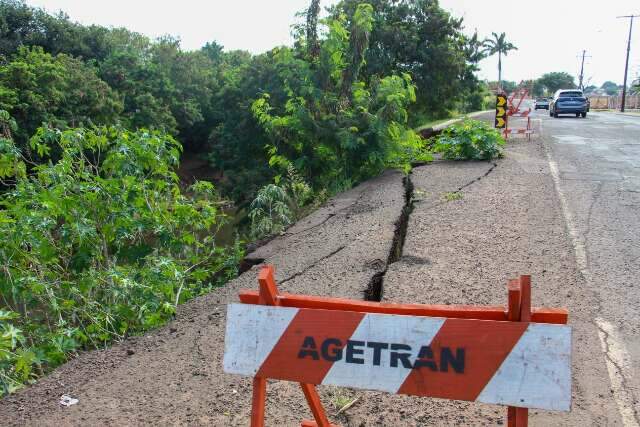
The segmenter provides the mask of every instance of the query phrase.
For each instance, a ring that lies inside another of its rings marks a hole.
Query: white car
[[[537,98],[535,102],[535,107],[534,105],[535,110],[541,109],[545,109],[548,110],[549,108],[549,99],[547,98]]]

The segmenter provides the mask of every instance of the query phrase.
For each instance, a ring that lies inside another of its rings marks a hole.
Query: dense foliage
[[[55,127],[63,128],[69,126],[74,127],[99,123],[114,123],[123,109],[120,97],[109,86],[97,76],[95,68],[76,58],[63,54],[55,56],[45,52],[41,47],[20,47],[11,62],[0,66],[0,109],[9,110],[20,126],[15,136],[22,148],[26,148],[28,139],[43,122]]]
[[[327,197],[392,167],[408,171],[412,162],[431,159],[421,139],[411,128],[425,119],[482,108],[488,89],[474,77],[478,62],[485,56],[483,40],[463,34],[463,22],[442,9],[436,0],[343,0],[331,7],[325,20],[320,17],[321,1],[313,0],[294,30],[296,43],[256,55],[241,51],[227,51],[213,41],[194,51],[183,51],[178,40],[168,36],[153,40],[125,29],[79,25],[62,14],[52,15],[17,0],[0,0],[0,234],[0,393],[10,391],[61,362],[80,349],[89,349],[160,324],[172,316],[177,304],[221,284],[234,275],[241,252],[239,244],[222,246],[215,239],[225,220],[214,184],[200,181],[185,189],[176,175],[181,153],[208,159],[222,193],[249,211],[253,237],[277,233]],[[493,156],[488,136],[472,135],[477,157]]]
[[[62,362],[72,353],[80,349],[99,347],[108,342],[161,324],[173,315],[177,304],[203,293],[235,276],[241,252],[238,246],[227,248],[216,245],[216,232],[224,221],[219,198],[210,182],[198,182],[190,187],[187,196],[180,190],[174,169],[178,165],[181,147],[174,139],[161,133],[143,130],[132,132],[115,127],[59,130],[40,128],[30,142],[31,148],[45,158],[55,147],[60,160],[35,166],[28,175],[24,159],[7,134],[0,141],[0,178],[13,184],[10,190],[0,194],[0,284],[0,393],[7,392]]]
[[[543,88],[546,93],[552,95],[559,89],[569,89],[576,88],[575,82],[573,77],[569,74],[565,72],[551,72],[543,75],[537,81],[539,85]]]
[[[622,88],[622,86],[620,86],[614,82],[610,81],[605,81],[601,86],[601,88],[606,94],[611,96],[613,95],[617,95]]]
[[[306,177],[314,189],[328,188],[332,191],[348,188],[353,184],[379,173],[387,166],[409,167],[412,160],[423,160],[420,138],[406,126],[408,118],[406,107],[415,101],[415,90],[409,75],[384,77],[367,83],[358,78],[363,63],[373,22],[371,5],[360,5],[349,22],[345,15],[327,21],[328,32],[317,57],[309,61],[296,58],[291,51],[281,49],[279,59],[289,92],[279,106],[266,93],[252,105],[254,114],[271,139],[269,164],[284,171],[291,164]]]
[[[358,181],[379,171],[391,147],[382,142],[385,127],[395,128],[393,135],[384,135],[390,141],[407,141],[408,136],[396,126],[419,125],[425,117],[446,116],[449,111],[461,112],[483,108],[484,89],[473,74],[482,55],[482,40],[464,35],[462,21],[440,8],[437,0],[370,0],[365,8],[361,0],[343,0],[331,8],[328,20],[320,20],[321,1],[313,0],[298,28],[294,47],[280,47],[260,55],[225,50],[213,41],[196,51],[184,52],[176,39],[167,36],[154,41],[125,29],[79,25],[61,14],[52,15],[17,0],[0,0],[0,107],[10,112],[20,126],[14,138],[19,147],[28,149],[28,138],[41,123],[58,128],[118,124],[131,130],[141,127],[166,131],[179,140],[189,155],[206,156],[221,178],[219,188],[238,203],[248,203],[263,185],[271,183],[281,171],[268,166],[276,144],[280,154],[294,161],[292,150],[298,150],[304,165],[295,164],[306,181],[315,179],[314,170],[328,157],[342,164],[334,174],[340,182],[329,185],[334,188]],[[283,127],[250,109],[256,100],[263,100],[272,117],[297,121],[301,151],[284,141],[274,142],[274,133],[283,132]],[[394,106],[383,106],[389,91],[402,91],[402,100],[392,95]],[[350,167],[353,158],[367,164]],[[386,118],[373,117],[383,108]],[[319,126],[318,138],[309,136]],[[327,153],[315,143],[332,149]]]
[[[416,117],[421,117],[426,114],[432,117],[445,117],[448,111],[454,110],[464,112],[482,109],[477,94],[482,88],[474,73],[477,69],[477,63],[485,57],[483,43],[476,34],[468,36],[463,33],[463,20],[452,16],[440,7],[437,0],[368,0],[373,8],[373,19],[369,47],[364,56],[365,61],[362,68],[363,80],[368,81],[375,76],[381,76],[409,74],[416,87],[417,102],[409,108]],[[343,0],[332,8],[332,16],[336,18],[343,14],[352,17],[362,0]]]
[[[505,142],[499,131],[489,126],[487,123],[475,120],[466,120],[444,130],[436,139],[434,147],[434,151],[441,154],[444,159],[453,160],[488,160],[502,156],[502,146],[504,146]]]

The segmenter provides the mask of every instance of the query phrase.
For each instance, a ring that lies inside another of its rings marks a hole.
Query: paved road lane
[[[597,302],[595,309],[598,315],[594,321],[598,327],[601,349],[593,349],[594,357],[602,357],[607,366],[612,389],[624,425],[639,425],[640,397],[640,267],[640,118],[608,113],[590,113],[586,119],[572,117],[550,118],[545,110],[533,114],[547,148],[552,170],[575,251],[579,269],[584,277],[584,293],[593,293]]]

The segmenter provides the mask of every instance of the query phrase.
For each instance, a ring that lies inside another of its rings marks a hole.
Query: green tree
[[[242,253],[238,246],[227,248],[216,245],[216,233],[225,220],[220,207],[221,201],[212,184],[198,181],[185,192],[180,189],[175,169],[179,162],[181,147],[173,138],[162,133],[143,130],[132,132],[115,127],[75,128],[61,131],[41,127],[31,141],[32,148],[45,156],[51,151],[61,152],[60,159],[33,168],[28,175],[17,149],[6,136],[0,137],[0,165],[22,163],[11,171],[0,167],[0,175],[13,175],[15,182],[10,191],[0,193],[0,292],[0,394],[11,391],[65,361],[68,356],[79,350],[102,347],[110,341],[158,326],[172,317],[178,304],[224,283],[237,274],[237,266]]]
[[[278,100],[266,94],[252,104],[253,113],[270,138],[269,164],[282,173],[292,164],[315,190],[327,189],[331,192],[346,188],[380,172],[387,166],[409,167],[411,161],[421,156],[420,141],[416,134],[406,128],[408,116],[407,106],[416,101],[415,90],[409,75],[374,78],[368,85],[360,76],[368,45],[366,41],[373,24],[373,8],[367,4],[360,4],[351,16],[342,15],[336,19],[330,19],[325,22],[328,29],[323,39],[317,64],[313,67],[298,52],[285,48],[278,50],[275,57],[279,78],[286,82],[288,92],[284,99]]]
[[[415,1],[373,0],[367,2],[373,7],[373,17],[372,28],[360,76],[363,81],[369,82],[376,78],[395,74],[400,75],[404,73],[410,75],[416,88],[416,102],[408,107],[411,112],[419,114],[425,113],[432,116],[446,116],[450,110],[458,108],[468,95],[481,89],[474,72],[477,68],[477,64],[484,56],[477,34],[469,37],[463,33],[463,19],[456,18],[440,7],[436,0]],[[331,15],[334,20],[342,15],[352,16],[362,0],[343,0],[331,9]]]
[[[147,40],[142,40],[135,44],[127,43],[112,52],[100,65],[100,75],[112,87],[124,96],[124,112],[125,123],[134,128],[147,127],[164,130],[180,137],[187,148],[194,150],[202,148],[206,141],[209,123],[204,119],[211,107],[212,97],[218,86],[217,71],[214,57],[219,54],[219,49],[212,45],[207,45],[202,51],[192,52],[182,52],[178,39],[164,36],[152,44]]]
[[[546,73],[538,79],[538,83],[543,86],[547,94],[551,94],[555,93],[559,89],[572,89],[576,88],[573,76],[565,72],[549,72],[551,73]]]
[[[518,86],[522,88],[526,88],[531,96],[536,97],[540,97],[544,95],[544,86],[540,83],[538,79],[530,79],[526,80],[521,80]]]
[[[30,7],[21,0],[0,0],[0,55],[8,57],[16,53],[19,48],[25,46],[41,46],[48,52],[55,54],[60,53],[60,44],[68,45],[62,38],[66,38],[75,30],[74,26],[67,21],[63,15],[53,16],[40,9]]]
[[[498,81],[492,81],[488,83],[489,87],[493,90],[498,91],[501,87],[504,92],[509,93],[510,93],[516,90],[518,86],[516,82],[514,81],[510,81],[506,80],[501,82],[501,86]]]
[[[621,87],[614,82],[611,81],[607,81],[602,84],[601,89],[603,89],[607,95],[617,95]]]
[[[311,60],[317,59],[320,52],[320,44],[317,31],[318,23],[318,19],[320,11],[320,0],[311,0],[310,5],[306,12],[306,36],[307,54]]]
[[[499,88],[502,88],[502,55],[507,56],[509,52],[513,50],[517,50],[516,46],[506,40],[506,35],[503,31],[500,35],[494,32],[492,34],[492,38],[485,41],[487,52],[490,56],[498,53],[498,84]]]
[[[220,86],[213,96],[210,107],[206,114],[206,127],[209,131],[206,138],[208,158],[212,166],[222,174],[221,188],[239,205],[245,206],[261,187],[271,181],[276,173],[268,164],[268,157],[265,147],[269,142],[268,136],[251,111],[251,104],[265,93],[269,93],[271,102],[277,105],[283,105],[287,98],[286,86],[280,75],[282,65],[277,62],[279,49],[255,56],[243,51],[224,52],[218,69]]]
[[[96,60],[100,62],[106,59],[114,50],[136,39],[144,39],[145,37],[122,28],[108,28],[94,25],[84,26],[73,22],[63,13],[52,15],[41,9],[28,6],[23,0],[0,0],[0,55],[9,58],[16,53],[20,47],[27,47],[38,46],[43,48],[45,52],[55,55],[63,53],[86,60]]]
[[[584,88],[584,92],[585,94],[589,94],[593,92],[597,89],[598,89],[597,86],[593,85],[589,85]]]
[[[62,54],[54,56],[46,52],[40,47],[26,48],[21,46],[13,60],[5,64],[0,64],[0,108],[8,111],[16,120],[18,127],[15,137],[20,147],[26,146],[26,142],[36,129],[44,123],[54,127],[79,126],[95,124],[110,124],[116,122],[122,109],[122,102],[119,96],[103,81],[97,76],[95,68],[78,59]]]

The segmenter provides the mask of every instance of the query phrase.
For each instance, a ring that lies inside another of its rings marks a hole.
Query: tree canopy
[[[601,89],[603,89],[607,95],[617,95],[619,91],[621,86],[620,86],[614,82],[610,81],[606,81],[602,84]]]
[[[513,50],[517,50],[516,46],[506,40],[506,34],[503,32],[499,34],[493,32],[491,38],[487,39],[484,43],[485,48],[488,55],[498,54],[498,83],[499,87],[502,87],[502,55],[507,56],[509,52]]]
[[[547,93],[553,94],[555,92],[559,89],[572,89],[576,88],[574,77],[569,74],[565,72],[551,72],[543,75],[538,79],[538,84],[544,87]]]
[[[115,123],[123,110],[123,103],[120,95],[105,82],[98,77],[95,67],[69,55],[60,53],[54,56],[44,51],[42,47],[20,47],[10,62],[0,65],[0,108],[9,111],[19,126],[15,136],[21,146],[26,146],[26,141],[43,122],[58,127],[72,127],[103,123]]]
[[[363,78],[368,81],[374,76],[382,76],[405,73],[411,76],[416,87],[416,104],[410,110],[424,110],[432,114],[441,115],[454,108],[468,96],[479,90],[479,83],[473,72],[477,70],[476,65],[484,56],[482,52],[482,42],[476,35],[469,37],[463,33],[463,19],[454,17],[441,8],[436,0],[417,1],[403,0],[399,1],[381,0],[372,0],[368,2],[373,7],[373,19],[369,47],[366,52],[363,68]],[[342,14],[351,17],[361,0],[343,0],[331,9],[334,18]],[[476,105],[469,108],[478,109]]]
[[[17,0],[0,0],[0,74],[0,106],[14,117],[18,126],[15,136],[18,146],[25,147],[30,136],[42,123],[54,128],[119,124],[129,129],[146,128],[165,131],[182,142],[186,152],[206,157],[221,176],[221,190],[239,202],[246,202],[260,187],[281,173],[273,167],[274,127],[251,107],[257,99],[274,109],[270,114],[274,117],[294,116],[295,104],[306,111],[311,122],[296,116],[307,129],[307,136],[318,134],[316,127],[325,128],[320,134],[337,139],[333,144],[350,146],[349,150],[340,149],[338,156],[356,150],[360,158],[375,159],[370,150],[379,150],[371,138],[383,135],[381,111],[387,100],[381,98],[381,91],[400,90],[402,102],[390,101],[398,109],[394,122],[405,126],[418,125],[424,116],[445,117],[449,111],[481,110],[485,88],[476,78],[477,62],[484,57],[483,39],[463,34],[463,21],[442,9],[436,0],[417,1],[413,0],[343,0],[330,8],[327,20],[319,19],[321,1],[312,0],[297,28],[295,46],[280,48],[258,55],[237,51],[227,51],[213,41],[194,51],[183,51],[178,40],[169,36],[153,40],[125,29],[75,24],[64,14],[52,15]],[[310,165],[315,161],[309,156],[320,154],[317,136],[305,139],[301,164]],[[355,183],[367,176],[345,167],[338,175],[355,173],[346,180]],[[305,177],[314,181],[316,167],[304,168]],[[354,159],[342,158],[348,165]],[[362,135],[349,130],[356,127]],[[368,172],[380,171],[379,165]]]

